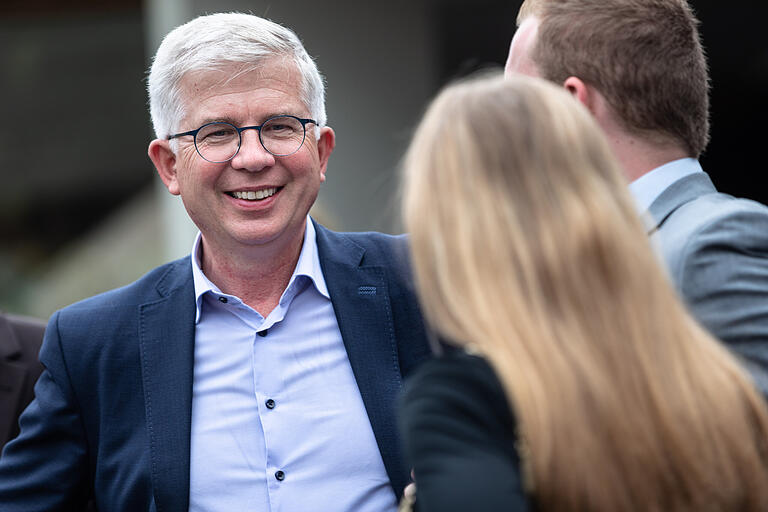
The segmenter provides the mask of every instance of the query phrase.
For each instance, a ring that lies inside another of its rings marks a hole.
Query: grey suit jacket
[[[0,448],[19,433],[18,420],[20,414],[33,398],[33,385],[43,369],[38,357],[46,323],[35,319],[8,315],[0,313]]]
[[[654,222],[651,228],[651,237],[662,255],[672,281],[695,317],[714,335],[740,356],[763,393],[768,395],[768,207],[756,202],[719,193],[705,173],[697,173],[680,179],[667,188],[650,206],[649,212]]]

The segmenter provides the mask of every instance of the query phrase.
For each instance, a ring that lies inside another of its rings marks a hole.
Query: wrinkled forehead
[[[272,82],[282,84],[281,88],[295,91],[295,100],[303,104],[301,75],[294,60],[289,57],[274,56],[257,63],[242,63],[236,62],[222,63],[213,68],[189,71],[181,77],[179,90],[181,94],[182,109],[186,111],[204,98],[224,92],[252,90],[257,83]]]

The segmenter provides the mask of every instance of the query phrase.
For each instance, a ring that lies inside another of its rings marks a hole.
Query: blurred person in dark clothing
[[[665,261],[669,277],[696,318],[739,356],[764,394],[768,394],[768,206],[718,192],[698,161],[709,140],[709,76],[693,10],[685,0],[526,0],[519,11],[517,31],[511,44],[505,72],[509,75],[519,73],[543,77],[565,88],[593,114],[620,163],[639,211],[648,219],[647,231]]]
[[[33,386],[43,369],[38,357],[46,324],[36,319],[8,314],[0,312],[0,448],[18,434],[18,417],[34,397]]]

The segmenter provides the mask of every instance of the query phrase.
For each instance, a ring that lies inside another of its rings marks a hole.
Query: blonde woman
[[[431,105],[414,138],[405,161],[404,218],[412,237],[412,255],[424,311],[431,325],[442,338],[462,348],[426,363],[408,386],[401,410],[406,452],[415,470],[420,512],[519,510],[562,511],[768,511],[768,412],[738,362],[690,317],[661,271],[610,151],[592,118],[576,101],[554,86],[532,78],[477,79],[449,87]]]

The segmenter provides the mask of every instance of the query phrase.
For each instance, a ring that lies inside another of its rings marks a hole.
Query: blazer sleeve
[[[418,512],[443,512],[477,510],[510,512],[528,510],[528,501],[523,490],[519,459],[515,447],[515,426],[505,395],[492,370],[483,359],[455,352],[424,363],[407,385],[401,404],[400,420],[406,455],[413,467],[417,491],[416,503]]]
[[[757,385],[764,394],[768,394],[768,207],[750,204],[721,216],[703,226],[698,234],[689,238],[678,270],[681,292],[693,314],[716,337],[728,345],[735,353],[743,358]]]
[[[84,509],[90,492],[87,475],[87,446],[77,403],[69,385],[69,378],[61,347],[57,313],[52,317],[46,332],[40,356],[45,368],[35,387],[35,398],[20,417],[20,435],[6,445],[0,458],[0,508],[3,512],[64,511]]]

